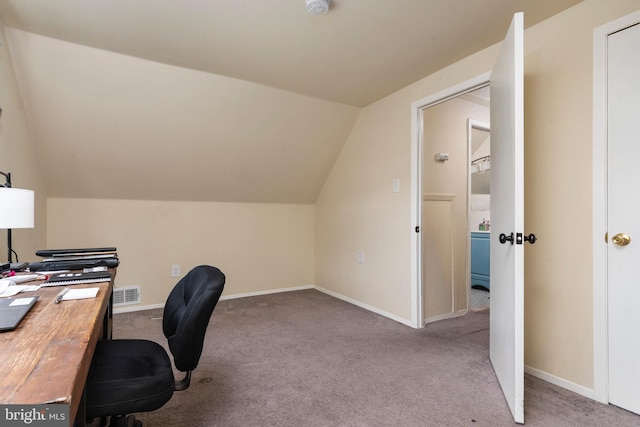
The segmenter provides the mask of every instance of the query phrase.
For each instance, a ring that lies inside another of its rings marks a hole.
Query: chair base
[[[111,417],[109,427],[142,427],[142,422],[136,419],[134,415],[115,415]]]

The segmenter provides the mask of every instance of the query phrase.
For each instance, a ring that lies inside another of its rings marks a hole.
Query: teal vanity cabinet
[[[471,287],[490,290],[490,232],[471,232]]]

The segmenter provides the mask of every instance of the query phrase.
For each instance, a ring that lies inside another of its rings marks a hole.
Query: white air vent
[[[113,305],[116,306],[134,304],[140,303],[140,286],[132,286],[130,287],[121,287],[114,289],[113,294]]]

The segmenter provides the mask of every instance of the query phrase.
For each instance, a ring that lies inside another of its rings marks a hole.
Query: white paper
[[[19,275],[11,276],[9,279],[16,284],[31,281],[38,280],[41,276],[37,274],[17,274]]]
[[[0,292],[0,297],[7,297],[15,295],[21,292],[37,291],[40,287],[40,285],[13,285],[6,288],[1,294]]]
[[[68,288],[69,290],[63,295],[63,300],[75,300],[80,299],[95,298],[99,290],[98,286],[93,288]]]
[[[33,299],[33,297],[28,297],[30,298],[17,298],[10,303],[9,306],[20,306],[27,305],[31,303]]]

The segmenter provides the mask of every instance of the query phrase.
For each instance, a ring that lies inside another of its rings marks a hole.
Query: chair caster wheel
[[[129,415],[125,416],[112,416],[110,422],[109,427],[142,427],[142,422],[136,419],[134,415]]]
[[[127,418],[127,422],[126,426],[129,427],[142,427],[142,423],[141,421],[136,419],[135,416],[131,415],[128,415]]]

